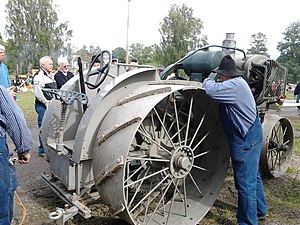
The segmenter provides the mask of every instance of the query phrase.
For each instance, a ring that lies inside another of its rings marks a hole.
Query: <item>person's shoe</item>
[[[46,158],[46,154],[43,152],[37,154],[39,155],[37,156],[41,157]]]
[[[259,216],[258,217],[258,221],[266,221],[266,215],[261,215]]]

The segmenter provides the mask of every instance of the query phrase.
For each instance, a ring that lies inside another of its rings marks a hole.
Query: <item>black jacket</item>
[[[300,82],[296,87],[294,91],[294,95],[299,95],[300,93]]]
[[[74,77],[74,74],[72,72],[68,71],[66,76],[60,71],[58,70],[54,76],[54,78],[57,84],[57,88],[60,89],[67,81],[73,77]]]

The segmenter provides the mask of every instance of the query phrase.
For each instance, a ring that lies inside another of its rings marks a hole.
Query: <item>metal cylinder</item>
[[[225,47],[236,48],[236,40],[235,42],[234,37],[235,33],[226,33],[226,39],[224,40],[222,45]],[[230,55],[234,60],[235,56],[235,50],[231,49],[224,48],[222,49],[223,51],[226,55]]]
[[[222,59],[225,55],[225,53],[221,51],[199,51],[191,56],[184,60],[183,65],[184,70],[189,76],[193,73],[209,73],[219,65]]]

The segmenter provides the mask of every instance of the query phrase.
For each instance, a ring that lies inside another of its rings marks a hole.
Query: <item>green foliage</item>
[[[100,53],[101,52],[101,48],[98,46],[94,47],[92,44],[88,49],[88,47],[84,45],[82,48],[76,51],[75,55],[80,57],[83,63],[83,68],[88,68],[89,66],[93,55],[96,55]]]
[[[280,52],[280,57],[279,55],[278,61],[280,62],[288,68],[289,74],[288,78],[288,82],[296,83],[300,78],[300,21],[297,21],[290,24],[283,33],[284,36],[283,41],[279,42],[277,48]]]
[[[61,55],[66,55],[71,53],[70,42],[72,35],[72,31],[68,29],[68,22],[62,23],[58,23],[58,19],[57,14],[53,7],[51,0],[8,0],[6,7],[7,18],[7,23],[5,27],[8,37],[8,64],[11,69],[16,68],[16,63],[21,73],[27,73],[28,66],[32,64],[34,68],[39,68],[39,60],[42,56],[49,55],[52,59],[56,59]]]
[[[164,18],[159,31],[161,35],[161,40],[160,44],[155,46],[155,60],[161,64],[166,66],[171,64],[175,62],[181,58],[185,55],[190,51],[195,49],[201,47],[206,44],[207,36],[201,36],[201,31],[203,28],[203,23],[199,18],[195,18],[193,14],[193,9],[189,8],[184,4],[180,7],[176,5],[172,5],[170,10],[168,16]]]
[[[139,62],[139,64],[143,64],[143,65],[147,64],[151,64],[153,63],[154,55],[154,50],[152,46],[145,46],[139,43],[135,43],[137,44],[132,44],[130,47],[130,58],[137,58]]]
[[[121,63],[125,63],[126,61],[126,50],[124,48],[120,47],[117,48],[111,52],[118,58],[118,62]]]
[[[256,33],[258,34],[252,34],[250,42],[251,42],[250,47],[251,45],[251,48],[246,50],[248,51],[247,54],[253,54],[251,55],[257,54],[264,55],[268,57],[269,57],[269,54],[267,52],[268,50],[266,46],[267,40],[267,39],[266,35],[260,32]]]

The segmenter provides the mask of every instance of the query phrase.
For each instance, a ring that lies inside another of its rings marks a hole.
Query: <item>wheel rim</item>
[[[285,173],[289,166],[291,161],[294,138],[292,126],[289,120],[285,118],[276,117],[278,116],[272,117],[276,119],[267,120],[268,125],[264,127],[267,129],[264,132],[264,137],[265,135],[261,157],[260,164],[260,168],[261,174],[265,176],[278,177]]]
[[[121,188],[123,194],[122,198],[123,209],[120,215],[132,224],[195,224],[203,218],[215,200],[221,188],[226,175],[229,161],[229,151],[223,134],[218,121],[217,108],[213,103],[208,101],[206,96],[199,91],[176,91],[163,98],[151,107],[137,126],[130,142],[121,176],[123,181]],[[97,187],[101,196],[105,193],[105,200],[108,205],[115,205],[116,200],[111,198],[112,185],[111,180],[100,184]],[[216,142],[210,141],[217,137]],[[202,99],[203,105],[199,104]]]

